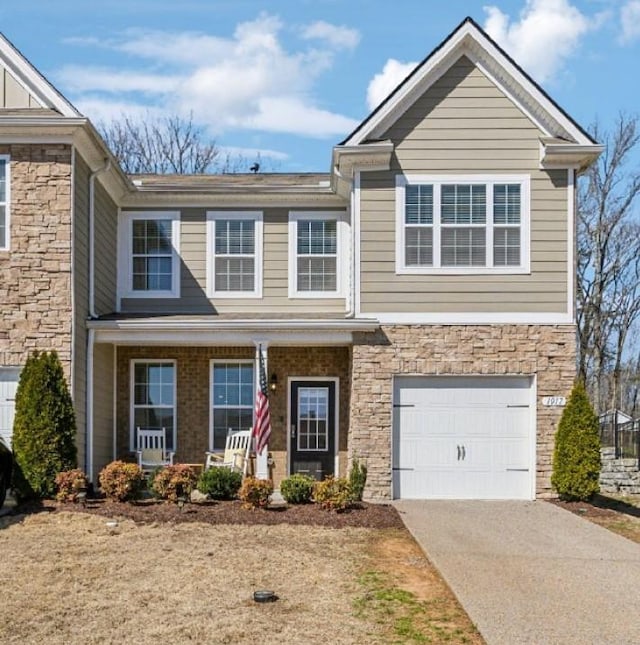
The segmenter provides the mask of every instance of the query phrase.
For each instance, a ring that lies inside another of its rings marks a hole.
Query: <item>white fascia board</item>
[[[44,107],[55,109],[65,117],[82,117],[81,113],[43,76],[36,69],[4,36],[0,33],[0,62],[26,91],[31,95]]]
[[[379,110],[363,128],[357,130],[352,137],[345,142],[345,146],[361,144],[365,139],[374,137],[382,127],[387,128],[399,118],[409,106],[414,93],[423,93],[436,81],[465,53],[477,62],[480,54],[498,65],[513,82],[518,85],[562,128],[580,145],[592,146],[593,142],[532,82],[478,29],[472,23],[465,23],[441,48],[432,55],[426,63],[401,87],[396,96]],[[503,82],[499,85],[519,106],[522,102],[511,92],[507,83]]]

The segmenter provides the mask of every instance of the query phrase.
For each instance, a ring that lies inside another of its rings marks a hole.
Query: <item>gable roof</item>
[[[52,110],[63,116],[77,118],[82,116],[80,112],[48,81],[3,34],[0,33],[0,65],[19,86],[24,89],[32,100],[29,101],[30,105],[36,103],[33,109],[42,108]]]
[[[565,140],[581,145],[590,146],[597,145],[596,141],[531,78],[471,17],[467,17],[417,66],[374,111],[359,124],[338,146],[353,146],[381,138],[385,131],[398,120],[411,105],[463,55],[467,56],[517,104],[547,136]]]

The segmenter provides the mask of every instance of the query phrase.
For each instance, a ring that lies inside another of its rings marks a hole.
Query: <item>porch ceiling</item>
[[[213,318],[209,316],[165,316],[161,317],[116,317],[87,321],[87,328],[95,331],[95,343],[106,343],[120,345],[186,345],[191,346],[226,345],[230,346],[263,344],[272,346],[307,345],[352,345],[354,332],[374,332],[380,327],[376,319],[354,319],[304,318],[289,319],[279,318],[260,319],[256,318]]]

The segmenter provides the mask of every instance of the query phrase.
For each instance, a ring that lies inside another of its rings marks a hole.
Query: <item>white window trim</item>
[[[208,298],[228,298],[232,299],[251,298],[262,298],[263,282],[263,211],[215,211],[207,211],[206,216],[206,290]],[[217,220],[235,220],[251,220],[255,221],[254,238],[254,264],[255,270],[253,291],[215,291],[215,228]]]
[[[346,287],[348,283],[348,249],[349,233],[346,212],[342,211],[289,211],[288,238],[289,298],[307,298],[311,299],[318,298],[344,298]],[[336,231],[336,291],[298,291],[297,276],[297,223],[301,220],[332,220],[337,222]]]
[[[213,446],[214,442],[214,386],[213,369],[216,364],[228,364],[232,363],[239,364],[249,364],[253,365],[254,377],[252,380],[253,385],[252,404],[251,409],[253,410],[255,405],[256,371],[254,359],[240,359],[227,358],[223,359],[211,359],[209,362],[209,381],[210,379],[209,393],[209,452],[224,452],[224,450],[214,450]]]
[[[445,275],[520,274],[530,274],[530,175],[396,175],[396,274]],[[441,227],[439,215],[440,211],[439,198],[441,184],[482,184],[487,186],[486,248],[488,266],[468,267],[440,267],[440,235]],[[432,184],[434,188],[433,249],[433,267],[405,266],[405,187],[409,184]],[[521,264],[517,266],[491,266],[493,262],[493,184],[521,184]]]
[[[10,155],[0,155],[0,160],[5,162],[5,223],[5,244],[0,246],[0,251],[9,251],[11,244],[11,215],[10,217],[11,209],[11,187],[10,164]]]
[[[175,359],[152,359],[138,358],[136,359],[131,359],[129,368],[130,372],[130,410],[129,414],[130,424],[130,449],[133,453],[136,449],[136,446],[134,438],[135,434],[134,420],[135,404],[135,364],[173,364],[173,426],[172,431],[173,435],[173,448],[172,452],[176,452],[178,447],[177,440],[177,363]],[[156,406],[159,407],[168,407],[166,406]]]
[[[123,211],[120,216],[119,225],[118,269],[119,277],[119,301],[123,298],[180,298],[180,211]],[[150,291],[133,289],[132,221],[141,219],[145,220],[162,219],[172,219],[172,290],[160,290]]]

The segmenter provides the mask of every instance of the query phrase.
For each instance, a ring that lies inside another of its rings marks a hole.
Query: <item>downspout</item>
[[[87,339],[86,370],[86,390],[85,395],[86,399],[85,420],[86,435],[85,448],[85,462],[88,477],[93,482],[93,452],[93,405],[94,401],[93,380],[94,349],[95,339],[95,329],[89,329]],[[95,180],[98,175],[109,170],[112,162],[107,158],[102,166],[90,174],[89,179],[89,265],[88,269],[89,273],[88,280],[89,284],[88,305],[89,320],[97,318],[95,307]]]
[[[355,314],[355,238],[355,208],[356,204],[354,188],[354,184],[351,180],[350,203],[349,207],[351,224],[350,229],[350,238],[349,261],[350,265],[349,276],[349,307],[344,318],[354,318]],[[348,182],[340,171],[337,165],[334,165],[334,172],[338,178]]]

